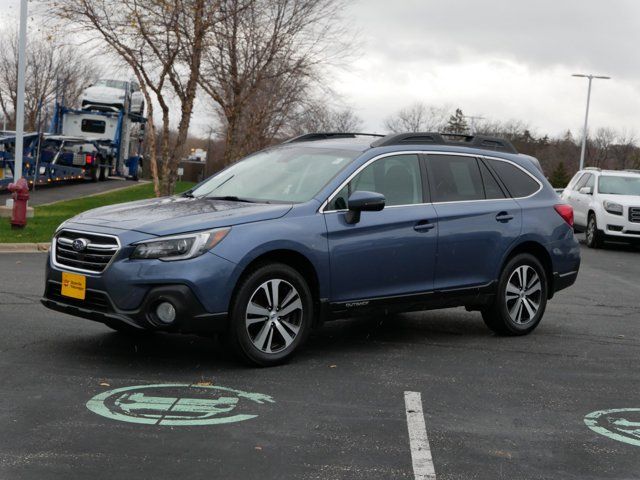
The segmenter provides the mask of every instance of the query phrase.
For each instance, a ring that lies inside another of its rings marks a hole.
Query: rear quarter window
[[[488,159],[487,161],[500,178],[512,197],[518,198],[521,197],[526,197],[533,194],[539,190],[540,186],[538,182],[530,175],[510,162],[497,160]]]

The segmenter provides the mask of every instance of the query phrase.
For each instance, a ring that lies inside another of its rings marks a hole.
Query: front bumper
[[[122,322],[134,327],[193,333],[207,333],[225,330],[227,313],[239,270],[238,266],[210,252],[189,260],[166,262],[158,260],[129,260],[133,248],[131,244],[147,236],[131,231],[115,232],[102,228],[94,227],[94,235],[119,236],[119,248],[102,273],[79,270],[53,260],[55,252],[50,253],[47,261],[45,291],[41,302],[49,308],[77,316],[106,323]],[[81,301],[60,295],[63,271],[83,274],[86,281],[86,299]],[[176,319],[170,326],[156,320],[154,312],[157,305],[163,299],[171,301],[177,311]],[[73,225],[62,229],[70,231],[77,226]]]
[[[630,220],[627,206],[624,209],[623,215],[614,215],[607,212],[603,212],[599,220],[598,225],[609,238],[625,241],[636,241],[640,242],[640,222],[635,222]]]
[[[48,279],[41,303],[48,308],[71,315],[103,323],[124,323],[135,328],[157,330],[182,333],[210,334],[225,331],[227,327],[227,313],[210,314],[206,312],[189,287],[182,285],[166,285],[154,287],[149,290],[140,306],[132,310],[122,310],[117,308],[107,292],[87,288],[85,300],[78,300],[60,295],[61,283]],[[155,307],[162,301],[170,301],[176,309],[176,320],[170,324],[166,324],[158,320],[154,313]]]

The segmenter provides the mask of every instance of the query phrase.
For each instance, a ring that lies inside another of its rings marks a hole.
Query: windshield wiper
[[[250,199],[234,196],[229,195],[227,196],[206,196],[205,198],[213,200],[235,201],[236,202],[257,203],[256,201]]]

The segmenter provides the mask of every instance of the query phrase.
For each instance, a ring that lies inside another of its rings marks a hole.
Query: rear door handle
[[[514,218],[514,216],[509,214],[507,213],[509,212],[501,212],[497,214],[496,219],[499,222],[505,223],[508,222]]]
[[[418,222],[413,226],[414,230],[419,232],[432,230],[435,226],[436,225],[432,223],[427,220],[423,220]]]

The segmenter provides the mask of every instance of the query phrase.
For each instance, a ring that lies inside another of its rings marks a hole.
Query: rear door
[[[504,253],[520,234],[522,226],[521,208],[515,200],[511,198],[493,170],[482,160],[473,156],[442,154],[429,154],[425,157],[432,199],[438,218],[438,248],[434,284],[436,291],[486,285],[494,280]]]

